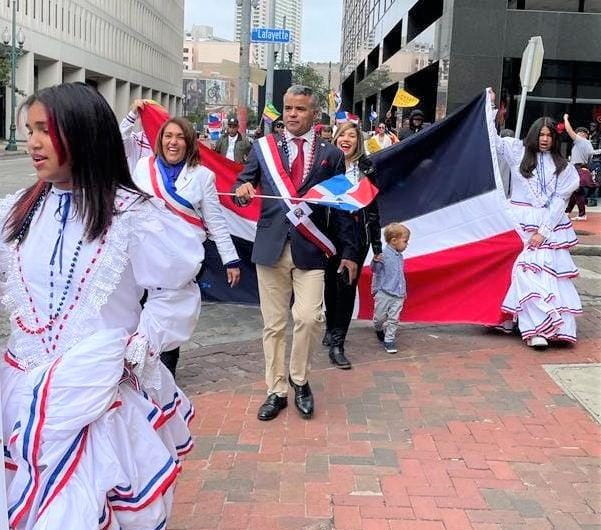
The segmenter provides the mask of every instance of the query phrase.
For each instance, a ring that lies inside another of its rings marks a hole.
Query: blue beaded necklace
[[[48,314],[50,321],[55,321],[64,309],[67,296],[72,286],[74,273],[83,242],[82,238],[77,242],[73,256],[70,263],[60,299],[55,309],[54,305],[56,297],[55,289],[57,276],[55,267],[57,251],[59,256],[59,268],[58,275],[62,276],[63,252],[64,235],[70,211],[71,201],[71,192],[59,194],[59,205],[55,213],[55,217],[60,224],[58,235],[52,255],[49,264],[49,283]],[[52,326],[49,330],[48,340],[52,343]]]

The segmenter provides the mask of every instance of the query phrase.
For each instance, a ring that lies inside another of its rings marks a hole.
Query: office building
[[[173,114],[181,111],[182,77],[182,44],[184,13],[184,0],[121,0],[117,1],[105,0],[19,0],[16,4],[16,24],[25,37],[24,52],[17,61],[16,85],[20,98],[42,88],[63,82],[76,81],[86,82],[96,87],[108,101],[118,117],[125,115],[132,100],[136,98],[150,98],[159,102]],[[7,132],[10,113],[10,90],[7,86],[0,104],[0,121],[3,131]],[[0,32],[6,27],[9,36],[12,19],[12,1],[6,0],[0,3]]]
[[[601,34],[601,0],[345,0],[341,50],[342,95],[346,109],[365,117],[373,105],[382,116],[389,109],[397,89],[403,87],[421,100],[419,106],[425,113],[427,121],[440,119],[473,97],[487,86],[492,86],[509,99],[506,127],[514,125],[521,90],[519,75],[522,54],[531,36],[541,35],[545,50],[541,77],[535,89],[528,97],[524,121],[526,125],[543,114],[559,118],[568,111],[576,124],[588,124],[597,113],[601,114]]]

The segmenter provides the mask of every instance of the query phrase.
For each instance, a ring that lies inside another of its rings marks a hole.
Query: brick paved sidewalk
[[[470,325],[444,328],[416,327],[405,329],[399,343],[404,350],[397,356],[385,354],[369,329],[353,329],[349,350],[355,363],[353,370],[345,372],[328,367],[324,354],[318,355],[310,381],[316,395],[316,417],[308,422],[300,419],[292,404],[273,422],[258,422],[256,412],[265,395],[262,381],[193,397],[198,415],[192,426],[196,445],[185,464],[178,486],[170,530],[194,529],[429,530],[597,530],[601,528],[601,429],[578,403],[568,398],[546,373],[543,364],[600,362],[599,308],[592,308],[579,322],[581,340],[575,347],[559,347],[541,354],[527,348],[515,337],[495,335]],[[238,345],[240,355],[254,341]]]
[[[574,221],[573,224],[578,237],[579,245],[583,245],[588,246],[592,245],[599,246],[601,245],[601,211],[597,208],[587,212],[587,221]]]

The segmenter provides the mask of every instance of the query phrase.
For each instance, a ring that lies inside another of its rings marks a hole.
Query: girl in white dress
[[[190,337],[200,310],[200,292],[194,281],[202,255],[202,245],[193,229],[136,187],[130,176],[117,122],[107,102],[91,87],[78,83],[47,88],[25,100],[28,146],[39,180],[35,185],[1,201],[2,235],[0,254],[3,302],[10,313],[11,333],[0,367],[3,438],[10,526],[16,530],[165,529],[181,458],[192,446],[187,425],[193,414],[192,406],[159,359],[159,351],[177,346]],[[143,311],[139,302],[145,288],[149,294]]]
[[[582,312],[580,300],[571,279],[577,275],[578,271],[568,250],[578,242],[571,222],[564,212],[570,195],[580,185],[577,170],[560,154],[558,136],[554,120],[544,116],[533,123],[523,141],[513,138],[496,138],[497,154],[504,159],[511,169],[511,200],[512,213],[519,224],[524,246],[514,265],[511,285],[502,305],[502,309],[517,321],[522,338],[529,347],[546,348],[549,340],[576,342],[576,324],[574,316]]]

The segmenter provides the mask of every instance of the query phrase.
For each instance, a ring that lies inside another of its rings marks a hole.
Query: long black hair
[[[106,101],[94,88],[82,83],[66,83],[43,89],[27,98],[19,109],[19,115],[37,102],[43,105],[48,115],[49,134],[60,161],[67,160],[71,167],[73,199],[77,214],[84,222],[86,240],[91,241],[97,238],[109,227],[116,212],[115,197],[118,189],[127,189],[143,198],[147,197],[135,185],[130,174],[119,128],[115,115]],[[26,236],[34,209],[38,206],[43,196],[50,189],[50,184],[39,181],[21,195],[11,210],[4,225],[5,241],[21,240]]]
[[[547,127],[551,133],[552,144],[549,152],[553,159],[555,166],[555,175],[559,175],[567,166],[568,162],[561,154],[559,148],[559,135],[556,128],[556,123],[551,117],[541,117],[532,124],[526,136],[523,141],[525,148],[524,155],[520,164],[520,172],[525,178],[529,178],[533,176],[533,171],[536,167],[537,163],[537,155],[539,152],[539,138],[542,127]]]

